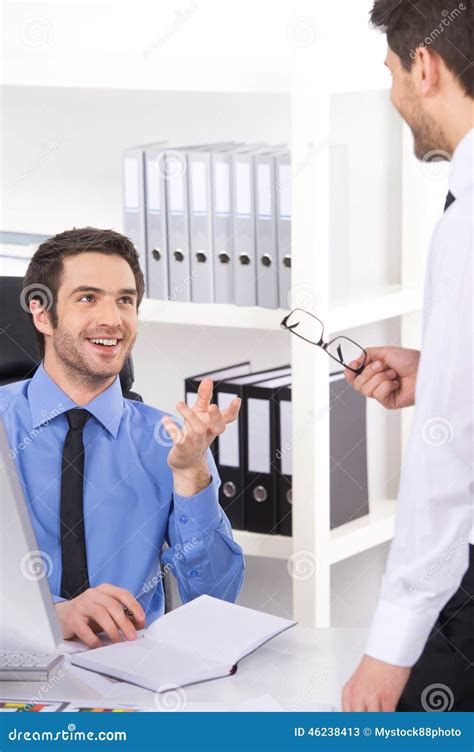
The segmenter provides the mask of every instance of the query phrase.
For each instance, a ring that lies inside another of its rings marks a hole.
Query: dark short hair
[[[63,258],[90,252],[121,256],[128,262],[134,274],[137,292],[137,311],[144,294],[144,277],[140,266],[138,254],[131,240],[119,233],[112,230],[104,230],[91,227],[85,227],[66,231],[51,237],[40,245],[31,260],[23,281],[23,302],[26,308],[31,300],[38,299],[48,309],[53,327],[58,325],[57,308],[58,291],[61,283],[63,267]],[[45,353],[45,337],[34,325],[32,314],[29,314],[37,339],[39,354],[42,359]]]
[[[462,89],[470,97],[474,97],[472,61],[473,54],[472,35],[472,14],[471,0],[456,1],[451,11],[445,0],[375,0],[370,16],[371,25],[387,33],[387,42],[392,51],[396,53],[406,68],[410,70],[415,56],[416,48],[423,46],[432,50],[442,58],[447,67],[459,80]]]

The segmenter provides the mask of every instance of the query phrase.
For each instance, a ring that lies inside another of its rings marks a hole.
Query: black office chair
[[[6,384],[32,377],[39,365],[41,359],[39,355],[35,333],[27,314],[21,304],[21,295],[23,283],[23,277],[0,277],[0,385]],[[129,356],[120,373],[120,380],[124,398],[143,402],[142,396],[131,390],[134,380],[133,359]]]

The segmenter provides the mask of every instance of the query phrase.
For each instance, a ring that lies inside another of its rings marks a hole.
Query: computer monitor
[[[0,652],[54,653],[62,638],[61,628],[52,599],[47,577],[50,560],[46,552],[39,551],[20,481],[18,477],[14,451],[11,449],[3,420],[0,417]],[[27,446],[19,451],[29,451]]]

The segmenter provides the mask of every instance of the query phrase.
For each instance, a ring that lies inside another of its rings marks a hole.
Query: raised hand
[[[163,425],[173,441],[173,446],[168,455],[168,464],[174,470],[181,470],[197,468],[203,461],[207,450],[216,436],[224,432],[228,424],[236,420],[239,412],[241,402],[240,398],[235,398],[227,409],[221,411],[216,404],[211,404],[213,389],[213,383],[211,379],[205,377],[199,386],[197,399],[192,408],[181,401],[177,404],[176,408],[184,420],[184,425],[180,428],[171,417],[165,416],[162,420]]]

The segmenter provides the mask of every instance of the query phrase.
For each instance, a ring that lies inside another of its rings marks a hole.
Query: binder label
[[[191,163],[191,190],[192,212],[205,214],[207,211],[207,200],[206,169],[205,163],[201,161],[193,161]]]
[[[246,162],[236,162],[236,211],[237,215],[246,217],[251,215],[251,180],[250,163]]]
[[[291,165],[279,165],[279,179],[278,183],[279,197],[279,211],[280,219],[288,220],[291,219]]]
[[[215,194],[214,198],[215,204],[215,211],[216,215],[230,215],[230,174],[229,163],[222,161],[216,161],[214,173],[215,183]]]
[[[290,401],[281,399],[279,403],[280,411],[280,437],[281,471],[283,475],[292,475],[293,471],[292,454],[292,405]]]
[[[248,470],[252,472],[263,473],[270,473],[270,401],[262,399],[249,398],[247,404],[248,416]]]
[[[180,175],[172,178],[168,178],[168,194],[170,211],[180,213],[184,212],[184,182],[182,176]]]
[[[265,163],[258,163],[257,168],[257,203],[258,217],[262,219],[270,219],[272,215],[271,186],[271,172],[270,165]]]
[[[219,464],[222,466],[234,467],[236,468],[240,466],[239,445],[239,420],[227,425],[225,432],[219,436]],[[232,400],[238,395],[224,392],[219,392],[217,396],[217,401],[220,410],[228,409]]]
[[[155,159],[151,159],[147,161],[147,194],[146,198],[148,211],[156,213],[161,213],[160,178],[155,169]]]

